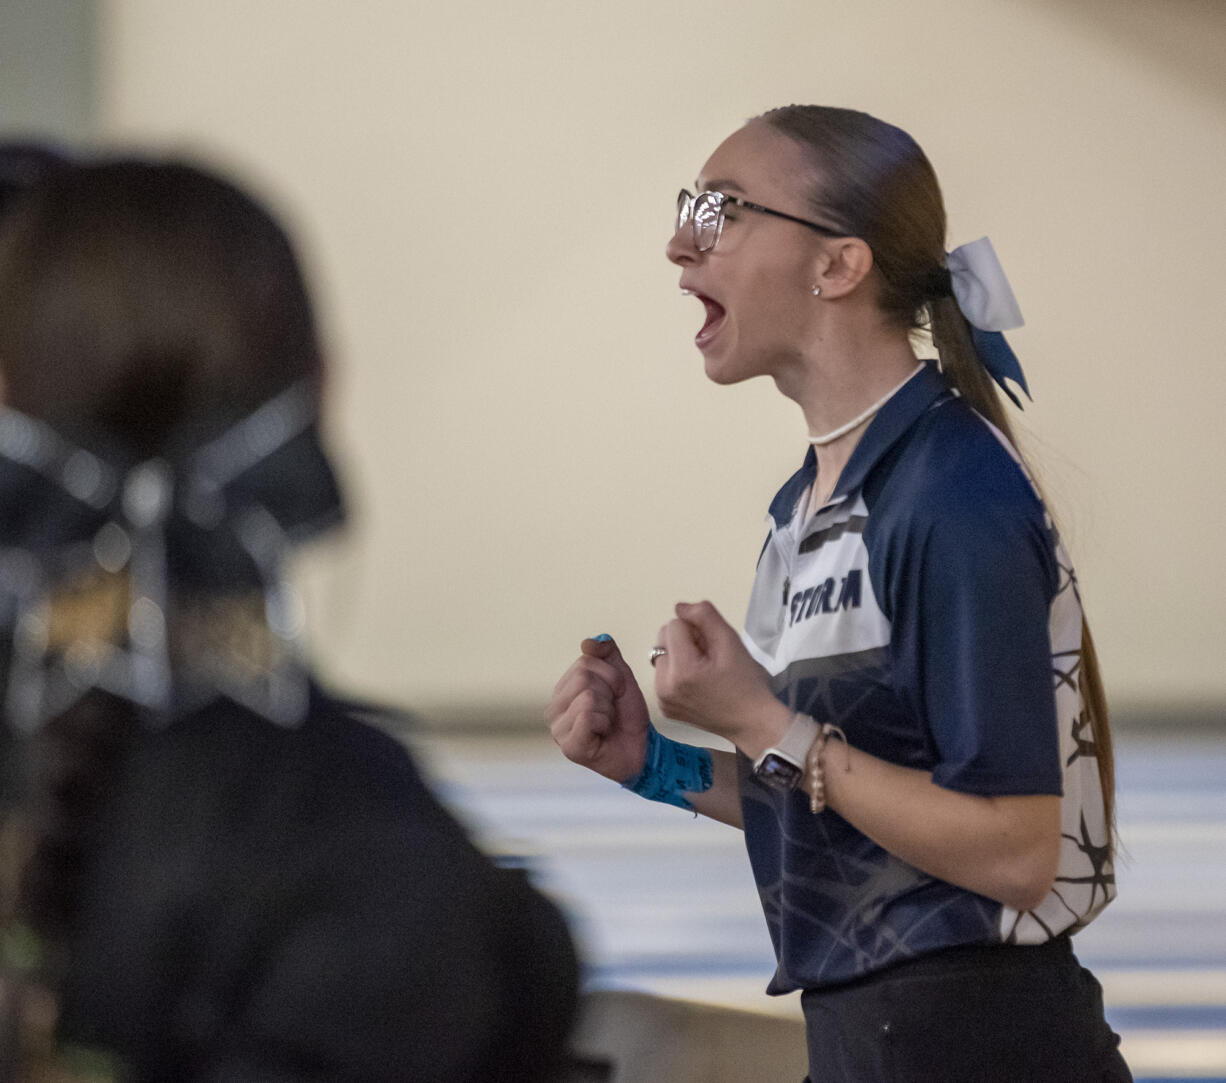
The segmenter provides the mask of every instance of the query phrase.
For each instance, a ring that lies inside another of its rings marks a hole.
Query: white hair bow
[[[954,249],[947,256],[951,290],[960,310],[971,326],[973,343],[981,362],[996,382],[1020,409],[1021,403],[1005,381],[1012,380],[1030,397],[1030,393],[1019,362],[1001,332],[1023,326],[1024,321],[1017,302],[990,240],[986,236]]]

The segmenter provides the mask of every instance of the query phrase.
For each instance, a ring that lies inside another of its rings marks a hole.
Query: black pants
[[[801,995],[808,1033],[809,1083],[1131,1083],[1133,1077],[1118,1050],[1119,1039],[1104,1020],[1101,987],[1091,973],[1080,966],[1066,936],[1037,947],[1003,946],[958,948],[905,962],[883,972],[833,988],[806,991]]]

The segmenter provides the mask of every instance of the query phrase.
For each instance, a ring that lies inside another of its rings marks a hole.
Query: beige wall
[[[954,245],[989,232],[1010,274],[1029,325],[1012,336],[1037,398],[1022,419],[1031,450],[1069,535],[1114,700],[1226,700],[1223,473],[1226,385],[1219,331],[1226,266],[1222,179],[1226,174],[1226,9],[1211,1],[970,0],[660,4],[654,0],[413,3],[400,0],[108,0],[102,5],[101,132],[108,138],[206,153],[271,192],[297,232],[313,273],[334,357],[335,431],[354,498],[355,530],[308,571],[318,655],[344,684],[415,705],[541,701],[582,635],[610,631],[640,660],[676,599],[706,596],[740,618],[769,496],[805,450],[800,415],[764,382],[726,390],[706,385],[691,339],[701,318],[662,256],[673,198],[721,137],[757,110],[795,100],[857,106],[905,126],[924,144],[944,183]]]

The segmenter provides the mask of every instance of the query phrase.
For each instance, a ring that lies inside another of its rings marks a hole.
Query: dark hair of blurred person
[[[0,142],[0,213],[18,194],[32,186],[39,178],[70,163],[71,159],[68,151],[50,142],[31,139],[11,139]]]
[[[320,351],[307,291],[288,239],[267,212],[235,186],[186,163],[118,160],[51,171],[18,198],[0,233],[0,680],[11,751],[6,763],[7,849],[3,883],[7,1078],[89,1078],[133,1080],[547,1080],[560,1061],[576,1003],[576,960],[561,914],[517,872],[494,867],[429,793],[401,745],[320,689],[310,675],[282,566],[290,548],[341,521],[341,496],[319,438]]]

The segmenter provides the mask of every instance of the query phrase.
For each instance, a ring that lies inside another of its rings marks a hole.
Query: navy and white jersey
[[[957,397],[929,363],[887,402],[864,433],[828,502],[809,517],[803,512],[817,471],[813,451],[773,501],[743,636],[753,656],[770,672],[776,695],[792,709],[840,726],[852,745],[884,760],[929,772],[939,786],[976,795],[1062,795],[1062,849],[1055,887],[1039,907],[1023,913],[928,875],[882,849],[831,810],[813,816],[804,792],[777,793],[753,777],[747,758],[738,756],[746,842],[779,964],[768,991],[775,993],[845,981],[923,953],[963,944],[1037,943],[1088,923],[1115,895],[1095,750],[1079,687],[1082,619],[1074,572],[1034,487],[1005,437]]]

